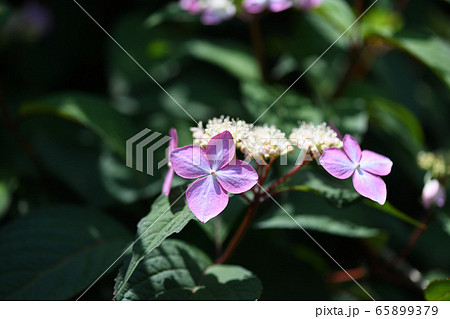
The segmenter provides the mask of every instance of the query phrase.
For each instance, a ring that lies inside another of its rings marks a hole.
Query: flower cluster
[[[193,133],[194,144],[199,145],[205,147],[211,138],[216,135],[225,131],[229,131],[232,135],[238,149],[242,147],[242,141],[248,138],[249,134],[253,127],[253,125],[249,124],[244,121],[237,119],[232,119],[228,116],[226,117],[222,115],[218,118],[210,119],[206,125],[206,128],[203,128],[203,123],[200,121],[197,127],[190,128]]]
[[[325,123],[317,125],[301,121],[298,128],[294,128],[288,139],[285,134],[273,125],[255,125],[221,115],[221,117],[210,119],[204,129],[202,121],[197,127],[191,128],[195,144],[177,148],[177,135],[175,129],[170,130],[171,140],[169,144],[169,168],[162,190],[165,195],[169,194],[174,173],[186,179],[197,179],[187,188],[186,195],[188,206],[201,222],[206,222],[224,210],[228,203],[230,194],[241,194],[250,190],[257,184],[259,189],[253,190],[255,201],[266,194],[260,193],[268,172],[275,158],[294,150],[293,143],[302,151],[311,152],[318,151],[322,153],[319,160],[324,169],[333,176],[340,179],[352,177],[355,190],[362,195],[381,204],[385,204],[387,193],[386,185],[380,177],[390,174],[392,161],[386,157],[368,150],[362,151],[357,141],[351,135],[346,135],[342,141],[334,130]],[[248,162],[236,159],[236,150],[240,150],[245,156],[255,160],[256,171]],[[283,181],[300,169],[303,165],[299,165],[279,179]],[[427,187],[428,193],[435,193],[436,184]],[[439,202],[442,202],[442,189],[438,188]],[[271,187],[276,188],[277,181]],[[251,201],[247,196],[243,195],[247,200]],[[270,164],[265,164],[269,158]]]
[[[249,13],[256,14],[260,13],[266,9],[273,12],[280,12],[290,8],[295,7],[306,10],[310,9],[315,8],[321,5],[323,0],[244,0],[242,5],[244,10]]]
[[[235,1],[229,0],[180,0],[180,7],[192,14],[201,14],[201,20],[203,24],[210,25],[218,24],[233,17],[241,8],[237,8]],[[322,4],[323,0],[243,0],[242,3],[242,11],[252,14],[257,14],[267,9],[272,12],[280,12],[293,7],[299,8],[303,10],[307,10],[318,7]]]
[[[237,149],[245,155],[255,159],[267,159],[277,157],[293,151],[293,148],[290,142],[286,137],[284,133],[274,126],[268,126],[267,124],[254,126],[242,120],[234,119],[222,115],[222,117],[210,119],[204,129],[201,121],[198,126],[190,129],[193,133],[194,144],[205,147],[212,137],[225,131],[229,131],[232,135]]]
[[[307,149],[317,148],[317,150],[321,152],[326,149],[331,147],[340,148],[343,146],[342,142],[339,138],[337,133],[325,123],[319,125],[315,125],[309,122],[300,122],[298,128],[294,128],[291,133],[289,137],[291,141],[295,144],[301,149]]]
[[[254,159],[261,159],[266,160],[290,153],[294,150],[293,145],[297,146],[300,150],[321,152],[326,149],[332,147],[339,148],[343,145],[336,132],[325,123],[317,125],[309,122],[300,122],[299,127],[293,129],[288,140],[286,134],[273,125],[270,126],[266,124],[256,126],[249,124],[242,120],[234,119],[222,115],[218,118],[209,119],[205,129],[201,121],[197,127],[190,128],[193,134],[194,144],[205,147],[212,137],[225,131],[229,131],[232,135],[236,144],[236,148],[242,152],[245,156],[249,156]]]
[[[417,162],[420,168],[429,171],[433,178],[443,178],[450,175],[450,154],[426,152],[421,151],[417,157]]]
[[[220,23],[225,20],[232,18],[236,13],[236,6],[232,1],[228,0],[180,0],[180,7],[185,10],[192,14],[201,14],[201,20],[203,24],[208,25],[215,25]]]
[[[286,138],[285,134],[273,125],[271,126],[265,124],[261,126],[255,126],[250,132],[247,139],[242,144],[241,151],[252,158],[259,159],[257,158],[266,159],[272,158],[292,152],[294,149],[291,144]]]

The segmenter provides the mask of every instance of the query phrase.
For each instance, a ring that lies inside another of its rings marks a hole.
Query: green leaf
[[[199,59],[209,62],[222,68],[239,79],[244,80],[260,80],[261,78],[260,72],[257,64],[252,56],[245,47],[242,47],[234,43],[229,43],[221,41],[220,43],[209,42],[198,40],[187,43],[186,48],[190,54]]]
[[[406,222],[417,227],[424,229],[426,228],[426,225],[416,220],[393,206],[388,202],[387,202],[383,205],[379,205],[379,204],[370,200],[364,199],[364,204],[368,206],[372,207],[380,211],[390,214],[390,215]]]
[[[327,174],[320,174],[319,172],[312,170],[305,170],[300,174],[296,174],[278,189],[281,191],[286,190],[293,191],[310,192],[321,195],[336,206],[338,207],[342,207],[360,198],[360,195],[355,191],[353,186],[349,180],[347,181],[338,180]]]
[[[262,84],[258,82],[247,81],[241,84],[241,88],[244,98],[243,102],[246,109],[252,117],[257,118],[263,115],[259,121],[259,125],[264,122],[274,125],[283,130],[288,134],[292,128],[298,126],[298,121],[302,120],[317,123],[323,122],[324,118],[321,110],[312,104],[311,100],[292,91],[289,91],[274,104],[273,104],[281,95],[285,89]]]
[[[0,220],[2,219],[7,212],[11,202],[12,196],[12,192],[17,186],[17,181],[14,177],[9,179],[0,179]]]
[[[258,278],[249,271],[240,266],[230,265],[212,265],[207,268],[204,273],[204,276],[193,290],[195,290],[192,299],[195,300],[256,300],[260,295],[262,290],[262,286]]]
[[[401,15],[394,11],[390,8],[384,8],[375,6],[368,11],[362,18],[362,30],[364,37],[376,35],[387,37],[391,36],[402,28],[402,22]]]
[[[342,135],[349,134],[356,138],[357,140],[361,140],[364,135],[367,131],[369,122],[369,116],[366,104],[361,98],[353,99],[345,98],[341,98],[331,104],[333,105],[327,109],[327,119],[331,121],[340,131]]]
[[[448,279],[435,280],[430,282],[430,283],[427,287],[424,292],[425,296],[425,299],[429,301],[450,301],[450,278],[446,278]]]
[[[345,208],[338,208],[329,204],[323,200],[322,196],[301,192],[292,192],[285,194],[284,203],[281,208],[275,205],[255,221],[255,227],[260,229],[283,228],[301,230],[300,225],[305,229],[327,233],[340,236],[360,238],[368,238],[380,235],[383,233],[378,229],[363,225],[368,224],[361,213],[361,209],[354,209],[355,204]]]
[[[306,229],[323,232],[346,237],[356,237],[367,238],[384,236],[383,230],[379,229],[385,227],[376,220],[376,212],[382,211],[410,224],[419,227],[425,227],[423,224],[410,217],[387,203],[383,206],[369,200],[354,201],[354,199],[349,198],[353,203],[346,205],[332,205],[323,199],[325,189],[316,188],[309,186],[294,186],[289,193],[280,194],[283,198],[283,209],[276,205],[274,205],[258,218],[255,223],[257,228],[276,228],[301,229],[295,222],[297,222]],[[381,228],[374,228],[375,225]],[[290,214],[293,218],[289,217]]]
[[[118,293],[116,297],[117,300],[235,300],[256,300],[261,293],[262,288],[260,282],[253,274],[241,267],[229,265],[213,265],[210,259],[199,249],[177,240],[166,240],[161,246],[145,256],[145,258],[136,270],[135,274]],[[116,292],[118,287],[122,287],[125,268],[122,268],[116,280]]]
[[[131,237],[127,230],[121,225],[106,215],[84,207],[66,206],[58,206],[33,212],[23,218],[15,220],[0,229],[0,258],[3,262],[0,265],[0,300],[56,300],[69,298],[80,292],[93,282],[103,271],[109,267],[129,242]]]
[[[104,99],[91,95],[79,93],[60,93],[44,99],[23,104],[20,109],[20,115],[27,116],[37,114],[53,114],[82,124],[96,132],[109,146],[121,155],[125,157],[125,141],[136,133],[133,129],[130,121],[125,117],[119,113]]]
[[[122,158],[118,156],[110,150],[106,149],[101,153],[98,164],[102,181],[102,183],[108,192],[110,194],[122,202],[128,204],[136,201],[140,199],[150,198],[158,195],[161,191],[163,176],[168,169],[162,168],[154,171],[153,177],[136,170],[131,169],[125,166]]]
[[[356,19],[351,7],[345,0],[324,0],[321,6],[316,9],[311,11],[307,18],[323,36],[331,42],[333,42],[341,36],[344,31],[352,25]],[[345,48],[348,44],[349,35],[350,37],[360,36],[360,32],[357,27],[350,28],[345,36],[340,39],[335,45]]]
[[[442,228],[446,234],[450,236],[450,216],[447,214],[449,213],[440,212],[438,215],[438,219],[440,222],[442,226]]]
[[[256,228],[263,229],[300,229],[297,223],[301,225],[304,229],[322,232],[345,237],[364,238],[374,237],[380,234],[380,231],[374,228],[371,228],[358,225],[345,220],[339,220],[329,216],[319,215],[295,214],[291,214],[294,220],[281,210],[276,216],[266,220],[260,221],[256,224]],[[292,212],[293,210],[291,205],[285,203],[284,207],[288,212]]]
[[[180,192],[181,188],[171,190],[170,198],[162,194],[154,201],[150,213],[142,219],[138,224],[137,236],[137,241],[133,246],[133,250],[131,259],[122,280],[122,284],[115,287],[119,293],[132,276],[138,266],[145,258],[149,254],[155,249],[162,244],[165,239],[174,233],[180,232],[194,216],[188,207],[184,199],[184,192]]]
[[[400,104],[381,98],[374,98],[368,101],[368,108],[370,116],[370,121],[392,137],[396,139],[400,145],[402,145],[408,149],[412,154],[416,154],[418,151],[423,149],[424,135],[421,124],[413,113],[404,106]]]
[[[450,44],[437,36],[418,32],[409,32],[411,31],[398,34],[394,37],[387,40],[393,44],[393,45],[409,54],[420,61],[427,66],[450,87]]]
[[[151,14],[145,21],[144,25],[150,29],[156,27],[165,22],[191,22],[198,21],[198,18],[187,11],[182,9],[179,4],[175,2],[171,2],[164,7],[160,10],[156,12]]]

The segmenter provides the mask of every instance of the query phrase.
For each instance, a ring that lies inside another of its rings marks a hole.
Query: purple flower
[[[174,174],[174,171],[171,164],[170,161],[168,165],[169,169],[166,175],[164,183],[162,189],[162,194],[163,192],[166,196],[170,196],[169,195]],[[171,139],[169,142],[168,156],[170,157],[173,150],[177,148],[178,141],[177,137],[177,133],[176,129],[172,128],[171,128],[169,132]]]
[[[257,14],[260,13],[266,8],[268,0],[244,0],[242,5],[244,10],[249,13],[253,14]]]
[[[182,9],[187,11],[192,14],[194,14],[198,13],[202,11],[202,7],[200,1],[201,0],[180,0],[179,4]]]
[[[269,10],[273,12],[280,12],[285,10],[291,7],[292,5],[292,0],[269,0]]]
[[[275,12],[280,12],[285,10],[291,7],[292,5],[292,0],[244,0],[243,5],[244,10],[248,12],[248,13],[257,14],[261,12],[268,7],[270,11]]]
[[[384,176],[389,174],[393,163],[389,158],[368,150],[361,151],[359,144],[351,135],[345,135],[343,142],[343,149],[333,148],[326,149],[320,158],[320,162],[324,169],[333,176],[340,179],[346,179],[353,175],[353,183],[354,187],[359,194],[383,205],[386,200],[387,192],[385,182],[378,176]]]
[[[171,154],[170,161],[174,170],[179,176],[190,179],[199,178],[190,185],[186,191],[186,195],[188,206],[198,219],[204,223],[216,216],[225,209],[228,203],[228,193],[238,194],[249,190],[257,183],[258,175],[251,165],[240,160],[234,159],[235,155],[235,146],[233,138],[229,131],[225,131],[212,137],[205,149],[197,145],[190,145],[175,149]]]
[[[204,10],[201,18],[201,22],[206,25],[215,25],[220,23],[225,20],[232,18],[236,13],[236,7],[231,1],[227,0],[210,0],[207,4],[205,10]]]
[[[296,4],[296,6],[302,9],[306,10],[316,8],[318,7],[322,4],[323,0],[295,0]]]
[[[445,188],[436,178],[431,180],[427,181],[423,189],[422,194],[422,202],[425,209],[429,209],[433,204],[439,207],[443,207],[445,203],[446,199],[446,193]]]

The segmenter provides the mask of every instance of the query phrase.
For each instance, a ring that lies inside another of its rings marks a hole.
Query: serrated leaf
[[[192,300],[256,300],[259,296],[262,290],[262,286],[259,280],[249,271],[240,266],[230,265],[213,265],[208,267],[204,273],[204,276],[193,290]]]
[[[59,93],[44,99],[28,102],[22,105],[20,109],[20,116],[26,116],[36,114],[53,114],[63,118],[81,123],[95,132],[113,149],[122,156],[125,156],[125,141],[136,133],[132,128],[131,122],[127,118],[116,111],[106,100],[92,95],[81,93]]]
[[[425,296],[425,299],[429,301],[450,301],[450,278],[446,278],[448,279],[435,280],[430,282],[430,283],[427,287],[424,292]]]
[[[0,295],[1,300],[59,300],[69,298],[80,292],[94,281],[103,271],[109,267],[129,242],[131,237],[127,230],[121,225],[106,215],[93,210],[82,207],[68,206],[60,206],[32,212],[24,218],[15,220],[0,229]]]
[[[430,68],[431,70],[449,86],[450,86],[450,44],[437,36],[418,32],[413,32],[409,31],[398,34],[392,38],[388,39],[393,45],[406,52],[420,61]]]
[[[184,192],[172,190],[170,198],[162,194],[154,201],[150,213],[142,219],[138,224],[138,228],[136,236],[137,240],[133,247],[132,256],[123,278],[122,285],[126,284],[136,269],[146,256],[162,244],[165,239],[174,233],[180,232],[194,216],[188,207],[184,199]],[[117,286],[117,290],[119,293],[123,286]]]
[[[116,296],[116,300],[254,300],[258,298],[262,289],[260,282],[252,273],[239,266],[225,265],[213,265],[210,259],[200,250],[183,242],[168,239],[161,246],[149,253],[138,267],[135,273]],[[124,268],[122,268],[116,280],[116,287],[122,287]]]

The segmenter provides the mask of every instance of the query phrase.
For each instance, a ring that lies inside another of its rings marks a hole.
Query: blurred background
[[[0,261],[0,299],[74,299],[108,267],[133,240],[139,220],[145,216],[161,189],[165,170],[158,170],[152,177],[125,166],[125,141],[146,127],[167,135],[170,127],[177,128],[180,146],[193,143],[190,128],[198,125],[90,19],[74,1],[0,1]],[[318,123],[329,120],[344,134],[353,134],[363,147],[390,157],[394,163],[393,171],[386,179],[389,203],[381,208],[362,201],[347,184],[331,180],[317,167],[308,168],[306,173],[290,181],[291,185],[311,185],[314,191],[284,195],[279,198],[288,207],[312,218],[308,227],[316,239],[379,300],[423,300],[423,289],[428,280],[450,277],[450,212],[448,204],[425,208],[420,197],[426,180],[437,179],[444,190],[450,170],[450,103],[450,2],[446,0],[379,0],[258,122],[277,126],[288,135],[301,119]],[[246,13],[236,1],[237,15],[216,25],[203,25],[200,16],[181,9],[177,1],[79,1],[80,5],[199,122],[224,114],[253,123],[373,2],[361,0],[324,0],[319,7],[308,10],[294,8],[277,13],[266,10],[258,15]],[[267,204],[231,261],[252,271],[261,281],[264,288],[260,300],[344,300],[368,298],[305,234],[291,225],[269,222],[277,211],[275,205]],[[218,240],[225,243],[242,219],[244,204],[238,201],[229,206],[219,240],[212,227],[192,222],[176,237],[194,244],[214,259]],[[119,263],[85,294],[84,299],[110,300]],[[424,163],[417,162],[419,152],[434,152]],[[326,222],[315,216],[327,216]]]

